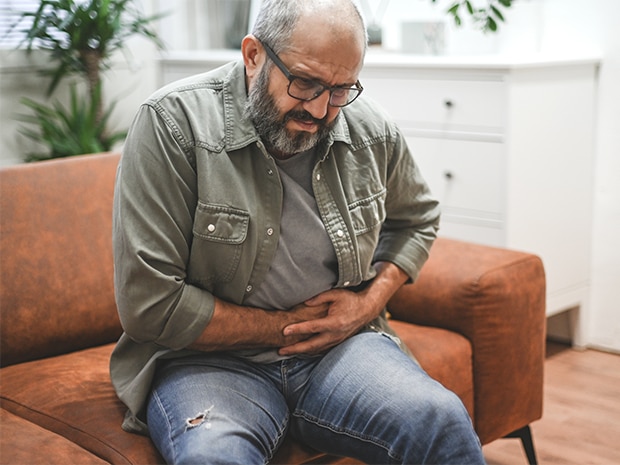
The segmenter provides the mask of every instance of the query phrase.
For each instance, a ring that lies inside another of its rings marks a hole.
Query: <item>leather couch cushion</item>
[[[147,464],[164,463],[148,438],[123,431],[120,426],[126,409],[116,397],[109,379],[109,358],[114,345],[109,344],[104,346],[5,367],[1,371],[2,385],[1,400],[3,408],[27,420],[63,437],[111,463],[118,464]],[[393,321],[393,326],[421,363],[431,375],[460,395],[469,411],[473,412],[473,402],[471,364],[471,348],[468,341],[458,334],[441,329],[409,325]],[[275,458],[274,463],[310,463],[319,455],[289,440]],[[336,458],[323,458],[321,463],[335,463]]]
[[[121,329],[114,300],[112,250],[112,204],[115,173],[119,158],[118,154],[97,154],[43,162],[6,167],[0,170],[0,253],[3,271],[0,275],[0,299],[2,306],[0,330],[1,362],[3,366],[112,342],[118,339]]]
[[[104,346],[6,367],[1,370],[2,384],[2,407],[63,437],[111,463],[118,464],[155,464],[163,461],[147,437],[126,433],[120,427],[126,410],[117,398],[109,379],[109,358],[114,345],[109,344]]]
[[[36,451],[36,455],[40,458],[39,463],[44,463],[48,465],[65,465],[69,464],[92,465],[104,465],[106,462],[64,438],[12,414],[4,409],[0,409],[0,465],[31,464],[34,456],[32,451]]]

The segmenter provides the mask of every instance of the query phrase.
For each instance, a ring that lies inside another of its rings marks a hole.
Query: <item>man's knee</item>
[[[434,402],[434,406],[439,415],[443,418],[450,419],[459,419],[471,424],[471,420],[467,411],[461,399],[453,392],[447,389],[442,386],[440,392],[438,392],[437,397]]]
[[[468,432],[474,429],[470,416],[460,398],[453,392],[436,383],[434,389],[427,391],[428,396],[422,404],[423,411],[422,415],[425,419],[426,424],[434,427],[438,431],[453,431],[462,429]]]
[[[178,442],[174,459],[171,463],[178,464],[229,464],[233,463],[246,464],[260,464],[267,463],[272,455],[272,448],[261,441],[248,435],[238,434],[231,432],[225,432],[221,434],[211,431],[218,426],[204,422],[187,429],[182,433],[186,438]]]

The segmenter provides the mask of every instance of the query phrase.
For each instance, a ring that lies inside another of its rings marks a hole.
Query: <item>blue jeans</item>
[[[287,433],[318,450],[375,464],[401,463],[412,464],[479,464],[484,463],[480,443],[465,409],[458,397],[433,380],[408,357],[390,338],[378,333],[360,333],[320,357],[296,358],[269,364],[255,364],[228,354],[204,354],[175,361],[159,371],[148,403],[147,420],[152,439],[168,464],[265,464],[271,459]]]

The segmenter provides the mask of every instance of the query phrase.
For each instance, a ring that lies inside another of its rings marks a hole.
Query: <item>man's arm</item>
[[[389,262],[379,262],[375,264],[377,275],[365,289],[357,293],[346,290],[330,290],[304,303],[307,307],[314,308],[327,305],[327,314],[323,317],[303,322],[291,324],[285,327],[283,332],[286,337],[293,336],[304,339],[299,342],[284,346],[278,351],[282,355],[292,355],[306,353],[321,353],[337,345],[358,332],[362,328],[376,318],[385,307],[391,297],[409,278],[407,274],[397,266]]]
[[[326,316],[328,304],[319,304],[312,306],[300,306],[290,311],[272,311],[255,308],[239,306],[216,298],[213,315],[209,323],[196,341],[189,346],[190,349],[205,351],[214,351],[265,348],[276,348],[297,343],[308,338],[308,334],[303,333],[284,335],[284,327],[304,321],[319,319]]]

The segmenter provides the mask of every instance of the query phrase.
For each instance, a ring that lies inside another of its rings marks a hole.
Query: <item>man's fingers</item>
[[[320,324],[321,320],[312,320],[310,321],[292,324],[284,328],[283,333],[286,336],[310,334],[319,333],[324,330],[324,325]]]

